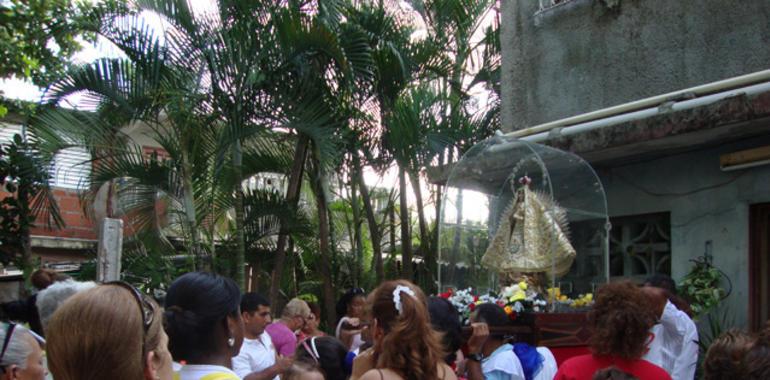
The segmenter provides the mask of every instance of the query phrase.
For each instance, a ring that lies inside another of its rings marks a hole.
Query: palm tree
[[[351,158],[354,174],[358,179],[364,201],[364,207],[375,251],[375,266],[378,280],[383,279],[383,272],[379,240],[381,236],[378,224],[371,208],[371,201],[362,176],[362,168],[369,164],[383,171],[394,161],[394,154],[388,150],[394,146],[381,143],[383,135],[388,128],[387,122],[399,96],[404,90],[415,82],[440,75],[445,70],[442,65],[445,61],[437,54],[438,50],[430,41],[426,40],[416,42],[411,39],[415,29],[404,21],[396,18],[385,7],[382,1],[376,5],[362,4],[348,9],[347,17],[365,31],[372,50],[375,68],[375,79],[370,86],[359,86],[355,99],[359,107],[368,109],[372,119],[368,124],[373,124],[376,132],[362,131],[353,134],[353,139],[350,144],[352,153]],[[401,241],[404,270],[403,276],[412,279],[411,261],[412,253],[406,197],[406,175],[403,171],[399,176],[401,219]],[[367,152],[379,151],[380,155],[376,157]]]
[[[315,143],[323,153],[334,150],[323,139],[329,119],[326,98],[313,97],[318,91],[308,91],[310,80],[319,77],[300,65],[301,56],[314,54],[336,63],[335,51],[327,52],[323,37],[310,43],[303,36],[323,36],[285,4],[245,1],[219,1],[216,13],[195,14],[185,0],[137,2],[138,9],[160,15],[167,26],[161,39],[137,16],[123,20],[104,15],[98,24],[100,33],[124,51],[126,58],[106,59],[80,68],[52,87],[47,98],[53,104],[72,93],[86,92],[97,112],[68,118],[56,109],[39,118],[37,132],[47,143],[46,150],[51,153],[73,145],[88,145],[96,162],[91,188],[110,180],[153,171],[158,174],[149,185],[134,179],[130,208],[150,211],[150,203],[160,197],[155,190],[162,189],[163,196],[180,196],[178,203],[185,218],[189,251],[196,252],[200,225],[218,212],[214,206],[227,204],[220,199],[232,196],[235,215],[236,278],[243,285],[243,267],[246,247],[243,181],[247,174],[244,152],[254,139],[274,139],[276,129],[297,131]],[[140,123],[149,127],[152,136],[170,156],[169,160],[153,162],[143,157],[140,150],[120,129],[128,123]],[[284,153],[279,144],[261,143],[264,152]],[[148,211],[140,226],[158,225]],[[207,195],[208,201],[196,201],[198,195]],[[230,181],[222,181],[223,176],[232,177]],[[222,188],[221,183],[228,183],[231,187]]]
[[[417,199],[421,199],[419,169],[434,165],[447,165],[477,142],[491,135],[499,108],[499,102],[490,109],[475,110],[472,106],[471,88],[479,83],[490,83],[495,77],[499,78],[499,39],[497,31],[498,22],[492,22],[489,28],[482,30],[489,22],[496,1],[491,0],[413,0],[409,3],[421,16],[427,28],[428,40],[433,41],[439,51],[433,54],[445,60],[441,74],[428,83],[422,82],[422,86],[429,86],[438,92],[441,109],[436,112],[438,119],[430,132],[424,134],[437,141],[422,146],[429,149],[414,153],[419,161],[411,173],[407,172]],[[431,239],[427,235],[423,206],[418,200],[417,208],[421,231],[421,243],[420,247],[427,264],[425,268],[429,277],[435,274],[435,252],[438,242],[438,228],[434,228]],[[440,206],[441,186],[437,185],[436,218],[440,219],[441,213]],[[434,283],[432,279],[423,283],[431,290]],[[481,40],[476,36],[483,31],[487,32]]]
[[[60,228],[65,226],[49,184],[49,173],[41,163],[40,156],[36,148],[34,140],[24,139],[19,134],[15,134],[9,144],[0,147],[0,185],[7,194],[0,202],[0,250],[4,264],[11,260],[22,270],[25,281],[28,281],[33,269],[31,239],[31,229],[37,225],[44,224],[49,228]],[[27,296],[27,286],[22,286],[19,290],[19,296]]]

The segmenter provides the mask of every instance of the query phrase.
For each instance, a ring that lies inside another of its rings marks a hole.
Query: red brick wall
[[[78,196],[78,192],[75,190],[57,188],[52,191],[59,205],[60,212],[66,224],[65,228],[59,230],[46,228],[46,224],[44,220],[37,220],[36,223],[39,226],[32,229],[31,234],[37,236],[45,236],[84,239],[97,240],[95,227],[93,221],[87,219],[84,214]],[[7,192],[0,190],[0,199],[4,198],[9,195]]]
[[[61,215],[66,225],[64,229],[58,230],[49,230],[45,228],[45,221],[37,221],[38,226],[31,231],[32,235],[37,235],[59,237],[85,239],[96,240],[97,238],[95,226],[92,220],[85,217],[79,198],[78,190],[62,189],[54,189],[53,193],[59,205]]]
[[[97,238],[96,226],[93,220],[88,219],[84,214],[80,201],[78,191],[74,189],[55,188],[53,192],[66,226],[62,229],[47,229],[44,220],[39,220],[35,223],[40,227],[33,228],[31,234],[35,236],[42,236],[96,240]],[[168,153],[161,148],[150,147],[144,146],[143,153],[148,157],[155,153],[160,160],[168,159]],[[132,235],[134,231],[130,227],[126,217],[124,215],[124,236],[128,236]],[[157,205],[159,213],[165,213],[166,207],[162,204]],[[0,188],[0,199],[5,198],[9,194]]]

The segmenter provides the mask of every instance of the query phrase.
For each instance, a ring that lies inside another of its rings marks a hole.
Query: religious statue
[[[562,276],[568,272],[577,253],[570,243],[568,224],[565,210],[558,206],[550,195],[530,189],[531,180],[525,176],[519,180],[520,185],[514,192],[513,202],[503,211],[498,228],[489,246],[481,260],[482,265],[497,272],[499,280],[504,283],[511,283],[527,276],[538,285],[544,285],[542,276]]]

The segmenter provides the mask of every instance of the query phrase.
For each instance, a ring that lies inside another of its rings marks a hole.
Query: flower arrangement
[[[544,312],[549,302],[554,303],[558,306],[567,307],[574,309],[589,307],[593,304],[593,294],[589,293],[572,300],[567,295],[561,294],[560,288],[548,288],[546,298],[525,281],[521,281],[503,288],[499,294],[492,292],[479,295],[474,293],[472,287],[456,291],[452,289],[438,295],[446,299],[455,306],[461,317],[463,324],[468,324],[470,316],[476,306],[485,303],[495,303],[503,308],[511,320],[515,320],[519,313]]]
[[[473,293],[473,289],[469,288],[455,291],[451,289],[446,292],[439,294],[439,296],[446,299],[455,306],[459,313],[464,324],[468,324],[471,312],[475,309],[476,306],[485,303],[494,303],[502,307],[511,320],[516,319],[518,313],[525,312],[537,312],[544,311],[547,303],[545,299],[524,281],[506,287],[498,294],[491,292],[479,295]]]
[[[582,294],[578,295],[578,298],[572,299],[561,293],[560,288],[556,287],[547,289],[548,299],[550,302],[554,302],[560,305],[567,306],[574,308],[582,308],[590,306],[593,304],[593,293]]]

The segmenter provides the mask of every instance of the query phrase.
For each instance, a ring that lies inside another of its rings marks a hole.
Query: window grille
[[[615,218],[611,218],[612,228],[610,238],[610,273],[612,277],[622,276],[642,280],[654,274],[659,273],[670,275],[671,271],[670,213],[656,213]]]

